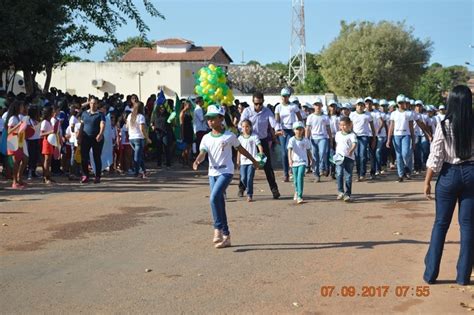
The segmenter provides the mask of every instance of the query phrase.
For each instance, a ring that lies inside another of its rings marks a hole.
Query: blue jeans
[[[144,173],[145,171],[145,166],[143,158],[144,151],[145,141],[144,139],[130,139],[130,143],[132,148],[134,152],[133,161],[135,175],[139,175],[140,167]]]
[[[403,177],[408,169],[409,172],[411,170],[412,156],[412,141],[411,136],[406,135],[404,136],[394,136],[393,143],[395,149],[396,155],[397,172],[399,177]]]
[[[367,154],[367,150],[369,145],[369,137],[367,136],[358,136],[357,139],[358,142],[355,154],[357,175],[360,177],[362,177],[366,175]]]
[[[385,137],[379,137],[378,136],[377,143],[375,154],[376,167],[376,171],[379,172],[382,170],[382,166],[384,165],[385,155],[386,144],[387,138]]]
[[[426,163],[430,153],[430,143],[426,137],[422,137],[421,141],[421,145],[422,163],[422,169],[425,169],[426,167]]]
[[[313,164],[313,175],[319,177],[321,172],[325,172],[327,169],[327,163],[329,143],[329,138],[325,138],[321,139],[311,139],[312,148]]]
[[[376,136],[375,138],[376,144],[373,150],[371,145],[374,138],[374,137],[368,137],[368,146],[367,144],[368,151],[368,155],[370,159],[371,163],[370,162],[371,168],[370,173],[373,177],[375,175],[376,171],[376,155],[377,143],[378,139]]]
[[[213,217],[214,221],[214,228],[222,231],[224,236],[230,234],[228,226],[225,205],[225,192],[227,188],[232,180],[234,174],[223,174],[218,176],[209,176],[210,190],[210,204]]]
[[[241,181],[243,184],[247,191],[247,196],[252,197],[253,195],[253,183],[255,172],[255,168],[250,164],[248,165],[241,165],[240,167],[240,171]]]
[[[348,196],[351,196],[352,190],[352,176],[354,165],[354,160],[351,159],[347,157],[345,157],[343,163],[340,165],[336,165],[336,178],[338,190],[339,193],[343,193]],[[344,189],[344,181],[345,183],[345,192]]]
[[[415,136],[415,140],[416,146],[414,152],[414,170],[417,171],[421,171],[422,169],[422,148],[421,144],[423,136]]]
[[[289,176],[289,172],[288,151],[287,147],[289,139],[294,135],[294,134],[293,130],[289,129],[283,129],[284,135],[277,137],[279,138],[281,153],[283,170],[284,172],[284,176],[287,177]]]
[[[425,258],[425,270],[423,278],[427,283],[432,283],[437,279],[446,236],[457,202],[459,205],[459,211],[458,216],[460,228],[460,252],[457,264],[457,274],[456,283],[467,286],[470,282],[470,278],[474,261],[474,164],[463,163],[462,165],[453,165],[445,163],[442,168],[437,181],[435,190],[436,206],[436,215],[431,237],[430,245]]]

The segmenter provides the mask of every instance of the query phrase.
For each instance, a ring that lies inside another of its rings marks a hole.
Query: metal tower
[[[292,27],[290,49],[289,74],[289,84],[291,85],[297,81],[299,83],[303,83],[306,77],[306,51],[305,30],[304,7],[304,0],[292,0]]]

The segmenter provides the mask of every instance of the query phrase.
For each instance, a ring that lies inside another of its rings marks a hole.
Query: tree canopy
[[[469,79],[469,73],[467,68],[463,66],[458,66],[444,67],[438,63],[433,63],[426,71],[415,85],[413,95],[417,99],[422,99],[426,104],[439,105],[445,103],[445,97],[450,90],[457,85],[462,84],[466,84]]]
[[[136,27],[140,34],[144,39],[149,28],[143,20],[137,8],[136,1],[128,0],[106,0],[102,1],[88,0],[49,0],[41,1],[19,0],[5,0],[0,3],[0,16],[7,17],[0,24],[0,33],[2,37],[0,44],[0,72],[11,70],[24,72],[25,86],[28,93],[32,93],[35,87],[34,80],[36,73],[46,70],[49,80],[53,67],[61,63],[64,55],[70,53],[76,49],[90,49],[98,42],[117,43],[115,32],[129,20],[135,23]],[[164,18],[149,0],[142,0],[147,13],[154,17]],[[90,26],[94,26],[99,30],[100,34],[93,32]],[[47,78],[46,89],[49,84]]]
[[[342,20],[340,34],[327,48],[323,49],[321,56],[321,71],[329,89],[338,94],[353,97],[367,95],[375,97],[386,97],[395,95],[399,93],[411,94],[414,84],[424,72],[424,68],[431,56],[432,44],[430,40],[423,41],[414,37],[412,29],[406,27],[403,22],[395,23],[384,21],[378,23],[362,22],[348,24]]]
[[[125,54],[131,49],[135,47],[152,47],[152,43],[145,38],[141,36],[137,36],[135,37],[129,37],[124,41],[117,44],[106,52],[105,61],[114,62],[120,61]]]

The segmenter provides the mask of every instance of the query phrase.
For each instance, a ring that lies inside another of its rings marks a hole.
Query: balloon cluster
[[[210,65],[203,67],[197,72],[196,76],[196,80],[195,93],[200,96],[202,96],[205,103],[205,106],[216,103],[224,105],[231,105],[234,99],[232,91],[227,84],[227,79],[224,70],[220,67],[210,64]]]

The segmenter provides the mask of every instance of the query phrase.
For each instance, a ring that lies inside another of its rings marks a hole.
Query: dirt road
[[[459,230],[456,215],[453,220],[443,258],[439,284],[426,287],[422,280],[423,265],[434,217],[434,203],[423,199],[421,179],[399,184],[390,175],[376,182],[354,183],[354,202],[349,204],[335,200],[335,183],[323,177],[323,183],[312,183],[310,177],[306,178],[305,188],[306,204],[294,206],[291,183],[279,183],[283,198],[273,201],[262,172],[258,172],[255,184],[255,203],[249,203],[236,197],[237,188],[235,178],[228,192],[227,204],[233,247],[216,251],[212,245],[212,229],[208,198],[208,183],[204,172],[173,170],[154,172],[149,180],[140,180],[123,177],[106,177],[101,185],[64,182],[50,188],[35,182],[27,191],[15,192],[5,188],[0,191],[0,233],[1,237],[0,314],[67,313],[156,313],[166,314],[187,313],[288,313],[305,314],[366,313],[465,314],[467,309],[460,304],[474,304],[474,287],[461,287],[455,284],[455,267],[459,246]]]

